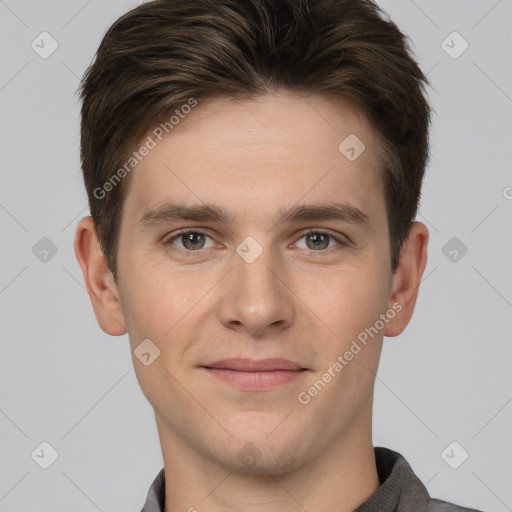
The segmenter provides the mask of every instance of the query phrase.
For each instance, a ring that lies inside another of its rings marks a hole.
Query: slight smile
[[[205,369],[212,375],[219,379],[242,388],[252,390],[259,390],[271,388],[294,380],[309,370],[297,364],[285,359],[266,359],[262,360],[240,359],[226,359],[210,363],[200,367]]]

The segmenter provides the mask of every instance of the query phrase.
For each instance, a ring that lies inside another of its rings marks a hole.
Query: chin
[[[238,443],[228,460],[225,462],[229,469],[237,472],[258,475],[279,475],[288,473],[293,471],[300,467],[303,462],[304,454],[300,447],[301,443],[283,440],[269,440],[266,433],[260,436],[251,438],[247,436],[243,440]]]

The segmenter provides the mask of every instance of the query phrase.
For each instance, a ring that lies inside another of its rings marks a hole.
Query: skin
[[[378,136],[361,112],[346,100],[317,96],[302,98],[284,90],[252,100],[237,101],[218,98],[203,102],[151,151],[132,172],[123,210],[118,251],[118,284],[106,266],[91,217],[82,218],[77,228],[75,250],[100,327],[111,335],[129,334],[132,353],[144,339],[149,339],[160,349],[160,356],[147,366],[133,355],[134,367],[141,389],[153,407],[162,449],[166,481],[166,511],[351,511],[368,499],[379,487],[372,442],[372,400],[383,337],[399,335],[411,319],[427,257],[428,230],[422,223],[414,222],[396,273],[391,274],[389,237],[378,151]],[[217,379],[199,365],[235,356],[256,359],[283,357],[309,369],[293,381],[263,391],[243,390]],[[343,201],[364,212],[371,220],[367,226],[340,220],[311,220],[275,224],[277,210],[305,204],[320,205]],[[169,201],[190,205],[214,204],[234,212],[234,222],[178,220],[141,225],[141,215]],[[298,402],[298,394],[309,389],[349,348],[358,335],[394,306],[401,309],[330,381],[306,406]],[[355,161],[349,161],[337,148],[349,134],[356,134],[367,148]],[[248,235],[254,238],[264,251],[248,264],[235,250]],[[193,227],[206,234],[187,247],[182,237],[171,239],[180,229]],[[311,242],[310,229],[330,235],[319,249]],[[253,455],[252,464],[238,454],[241,449]]]

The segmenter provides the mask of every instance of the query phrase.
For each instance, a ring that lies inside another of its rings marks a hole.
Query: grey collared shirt
[[[374,447],[377,470],[381,485],[355,512],[482,512],[475,509],[460,506],[440,500],[431,498],[426,488],[416,475],[404,457],[399,453],[384,447]],[[164,468],[158,474],[150,487],[145,504],[141,512],[164,512],[165,492],[165,483]]]

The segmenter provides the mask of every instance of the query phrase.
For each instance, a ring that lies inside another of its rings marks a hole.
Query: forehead
[[[201,201],[213,203],[227,199],[233,206],[239,201],[241,207],[251,208],[264,196],[266,207],[275,199],[278,208],[282,206],[287,191],[291,202],[298,202],[305,193],[309,203],[320,200],[336,201],[342,196],[360,209],[374,195],[381,192],[379,139],[371,124],[359,109],[348,100],[323,96],[302,96],[289,92],[281,92],[250,99],[214,98],[198,102],[197,106],[158,140],[153,129],[148,135],[155,142],[154,147],[138,164],[132,173],[125,202],[131,211],[155,206],[174,197],[196,204]],[[251,204],[251,198],[255,198],[255,204]]]
[[[293,150],[297,157],[311,155],[318,150],[334,160],[339,156],[338,142],[350,134],[356,136],[368,146],[373,147],[379,142],[379,138],[367,117],[360,108],[345,98],[320,95],[303,95],[285,90],[248,99],[238,99],[227,97],[217,97],[197,102],[198,106],[180,120],[173,116],[179,124],[171,129],[175,138],[204,137],[202,141],[220,150],[224,146],[228,146],[231,151],[241,151],[243,155],[251,156],[251,152],[274,147],[285,146]]]

